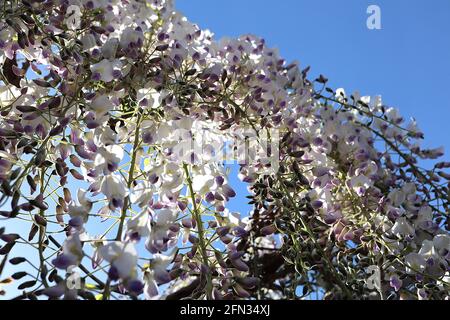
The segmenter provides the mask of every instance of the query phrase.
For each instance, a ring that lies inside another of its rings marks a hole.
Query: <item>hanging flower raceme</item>
[[[25,260],[39,267],[33,275],[18,271],[12,278],[33,277],[18,286],[26,290],[21,297],[34,298],[44,294],[52,298],[112,299],[129,297],[143,299],[275,299],[298,296],[300,285],[305,297],[319,291],[325,299],[450,299],[449,162],[439,161],[429,170],[421,165],[444,155],[442,149],[422,149],[420,142],[424,137],[415,120],[404,119],[396,108],[385,106],[380,98],[326,88],[327,80],[323,75],[313,81],[298,62],[288,64],[260,38],[251,35],[216,41],[210,31],[202,30],[175,10],[171,1],[4,1],[0,26],[0,60],[3,76],[0,85],[0,216],[30,223],[28,230],[1,231],[0,254],[21,255],[15,244],[25,242],[37,255],[13,258],[10,263],[18,269]],[[68,287],[66,282],[77,268],[85,272],[83,287]],[[376,269],[381,276],[374,290],[366,283]],[[233,211],[246,195],[249,208],[243,212]],[[235,171],[245,187],[236,186]],[[7,223],[6,227],[13,229],[18,225]]]

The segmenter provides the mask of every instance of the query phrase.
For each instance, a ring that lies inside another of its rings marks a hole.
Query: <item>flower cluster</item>
[[[309,68],[301,69],[298,63],[287,63],[260,38],[251,35],[216,41],[208,30],[202,30],[176,11],[171,0],[7,0],[1,9],[0,38],[1,85],[0,90],[0,155],[1,215],[8,221],[16,219],[30,221],[30,234],[0,232],[3,241],[2,254],[12,253],[14,245],[29,245],[38,251],[34,261],[32,257],[10,259],[13,265],[36,262],[38,275],[20,285],[23,299],[44,295],[55,298],[111,299],[125,297],[156,299],[204,299],[299,298],[318,291],[327,299],[359,298],[404,299],[448,299],[450,295],[449,174],[450,162],[438,162],[430,171],[421,167],[422,160],[440,158],[442,149],[422,149],[419,142],[424,137],[414,120],[406,122],[394,108],[384,105],[380,99],[328,88],[326,78],[308,79]],[[252,211],[247,215],[229,211],[228,202],[236,196],[227,165],[228,155],[239,162],[239,178],[247,185]],[[80,288],[65,287],[65,278],[75,267],[85,273]],[[375,290],[368,283],[370,266],[376,266],[380,272]],[[11,276],[17,281],[28,274],[20,270]]]

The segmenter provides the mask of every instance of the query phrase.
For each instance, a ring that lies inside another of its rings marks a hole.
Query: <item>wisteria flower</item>
[[[120,77],[121,75],[122,64],[120,60],[116,59],[112,60],[104,59],[99,62],[91,66],[91,71],[93,80],[100,80],[105,82],[109,82]]]

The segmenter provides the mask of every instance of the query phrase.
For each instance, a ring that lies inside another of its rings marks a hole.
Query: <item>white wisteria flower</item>
[[[124,199],[128,192],[124,178],[122,176],[115,174],[111,174],[104,176],[102,181],[101,188],[101,192],[106,196],[110,203],[110,207],[114,209],[115,208],[122,207]]]
[[[144,291],[146,299],[150,300],[153,299],[159,295],[159,291],[158,287],[159,285],[167,283],[171,281],[170,275],[168,271],[167,272],[167,267],[173,262],[175,250],[173,250],[171,254],[167,255],[159,254],[154,254],[149,266],[149,269],[144,272]]]
[[[107,59],[104,59],[99,62],[91,66],[91,70],[93,79],[108,82],[120,77],[122,66],[121,60],[115,59],[111,60]]]
[[[405,258],[405,262],[407,266],[406,272],[409,273],[415,274],[416,273],[420,273],[424,271],[426,267],[426,260],[421,254],[413,252],[414,253],[409,253]]]
[[[94,167],[96,171],[100,174],[108,174],[117,170],[120,162],[123,159],[124,153],[123,147],[119,145],[114,144],[108,146],[99,148],[96,156],[94,162]]]
[[[133,243],[127,242],[114,241],[100,247],[99,252],[102,258],[109,262],[114,267],[120,278],[124,280],[128,280],[135,279],[137,276],[136,267],[138,256],[136,249]]]

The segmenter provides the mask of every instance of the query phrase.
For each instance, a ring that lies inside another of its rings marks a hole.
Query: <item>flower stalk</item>
[[[136,127],[134,133],[134,139],[128,175],[127,186],[128,190],[130,189],[133,183],[134,179],[134,169],[135,171],[137,153],[140,140],[139,138],[140,132],[140,126],[143,115],[140,111],[137,120]],[[129,194],[124,200],[122,209],[118,228],[116,236],[116,241],[120,241],[122,237],[123,229],[126,216],[129,205]]]
[[[189,164],[183,163],[183,169],[185,174],[189,192],[191,198],[193,215],[196,222],[198,232],[200,252],[202,257],[203,263],[207,268],[206,279],[207,280],[206,287],[206,295],[208,300],[212,299],[212,288],[213,290],[212,281],[212,276],[207,251],[207,247],[205,243],[205,230],[204,232],[202,217],[196,202],[195,193],[193,189],[191,175],[190,177],[188,165]]]

